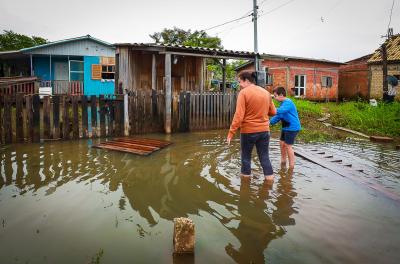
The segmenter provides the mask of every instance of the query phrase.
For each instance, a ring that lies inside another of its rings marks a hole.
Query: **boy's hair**
[[[248,71],[245,71],[241,72],[238,76],[238,78],[244,81],[247,80],[252,83],[255,83],[256,77],[256,73],[254,72]]]
[[[276,88],[275,88],[273,92],[277,94],[278,95],[282,95],[286,97],[286,91],[284,87],[278,87]]]

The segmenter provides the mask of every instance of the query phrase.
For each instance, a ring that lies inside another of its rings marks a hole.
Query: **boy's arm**
[[[277,111],[272,99],[272,96],[270,96],[269,112],[268,113],[269,116],[273,116],[276,115]]]
[[[243,93],[244,92],[240,92],[237,100],[237,104],[236,109],[228,135],[228,138],[233,138],[234,135],[236,131],[241,125],[244,117],[245,111],[245,99]]]
[[[273,116],[270,120],[270,125],[274,125],[279,122],[282,118],[281,119],[280,115],[277,115]]]

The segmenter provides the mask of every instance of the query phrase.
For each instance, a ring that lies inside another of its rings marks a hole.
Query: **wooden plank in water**
[[[138,138],[116,138],[116,139],[109,141],[101,143],[92,147],[126,152],[141,155],[148,155],[167,146],[171,144],[171,142],[159,140],[152,139]]]
[[[361,174],[362,170],[353,170],[346,168],[341,167],[336,164],[323,159],[317,156],[312,153],[298,147],[295,147],[294,151],[296,156],[299,156],[309,161],[319,165],[346,178],[348,178],[358,183],[360,183],[376,191],[397,202],[400,202],[400,196],[393,192],[378,184],[364,180],[365,174]]]
[[[146,139],[136,138],[138,139],[130,138],[117,138],[113,140],[119,142],[124,142],[136,144],[140,144],[146,146],[163,147],[167,146],[171,144],[171,142],[166,141],[162,141]]]
[[[141,155],[148,155],[152,153],[148,151],[137,150],[139,149],[134,149],[123,147],[114,146],[106,145],[93,145],[94,148],[99,148],[103,149],[119,151],[124,152]]]
[[[370,136],[370,140],[376,142],[393,142],[394,139],[389,137],[374,136]]]

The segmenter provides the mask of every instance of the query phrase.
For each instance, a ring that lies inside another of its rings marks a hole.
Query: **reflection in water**
[[[284,219],[290,219],[290,215],[296,211],[292,209],[293,202],[293,198],[296,194],[292,189],[291,178],[293,171],[286,173],[282,170],[280,173],[280,177],[278,185],[278,195],[277,202],[274,202],[275,208],[273,209],[272,218],[268,213],[267,202],[270,197],[270,192],[272,188],[272,184],[266,181],[257,187],[259,191],[251,189],[250,179],[241,178],[240,195],[238,202],[239,221],[238,228],[228,228],[240,242],[240,248],[236,250],[230,242],[225,248],[226,252],[232,259],[238,263],[265,263],[264,251],[273,239],[283,236],[285,233],[283,226],[290,225],[294,225],[294,221],[290,222],[282,221]],[[281,191],[289,191],[290,195],[287,195]]]
[[[173,138],[173,145],[148,157],[141,157],[122,153],[90,148],[91,141],[57,142],[6,146],[0,149],[0,209],[10,209],[12,203],[8,203],[14,198],[23,197],[17,201],[24,205],[31,195],[43,200],[50,200],[59,193],[76,189],[83,192],[74,192],[83,201],[89,193],[83,186],[99,186],[105,200],[112,199],[112,194],[117,194],[115,201],[105,201],[107,208],[112,207],[121,213],[133,227],[141,241],[158,235],[155,226],[164,227],[176,217],[196,217],[205,219],[210,223],[214,220],[227,236],[220,239],[220,250],[226,259],[230,258],[237,263],[264,263],[268,257],[264,255],[270,242],[285,235],[289,226],[299,225],[299,218],[294,216],[298,211],[299,199],[296,189],[300,190],[298,173],[293,178],[293,171],[281,170],[273,185],[264,184],[256,177],[247,182],[240,182],[238,175],[240,171],[240,158],[239,143],[229,148],[224,144],[225,134],[214,134],[180,135]],[[279,163],[279,151],[278,142],[272,142],[271,149],[273,164]],[[194,257],[187,258],[174,256],[173,263],[194,263]],[[54,202],[69,205],[70,201],[58,197]],[[311,174],[302,179],[304,186],[309,186],[308,177],[317,177]],[[84,209],[98,208],[98,204],[86,203]],[[112,228],[118,227],[119,214],[112,223]],[[108,210],[92,212],[104,217]],[[262,175],[260,168],[254,168],[255,175]],[[51,222],[55,226],[63,225],[63,222]],[[0,234],[0,243],[8,237]],[[62,211],[55,210],[54,214],[64,215]],[[83,227],[93,223],[82,222]],[[26,243],[37,243],[28,239]],[[158,138],[165,139],[165,135]]]

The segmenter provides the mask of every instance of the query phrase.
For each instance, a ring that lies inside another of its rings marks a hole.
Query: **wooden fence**
[[[17,142],[40,142],[41,139],[45,140],[91,138],[121,136],[127,132],[129,135],[159,132],[164,132],[165,106],[165,94],[153,90],[145,92],[140,91],[127,95],[128,131],[125,131],[125,112],[124,95],[101,96],[67,95],[41,96],[37,94],[31,95],[18,94],[14,95],[0,95],[0,142],[6,144]],[[237,95],[233,93],[198,93],[182,92],[181,94],[172,94],[171,113],[172,132],[182,132],[228,128],[235,112],[236,99]]]

